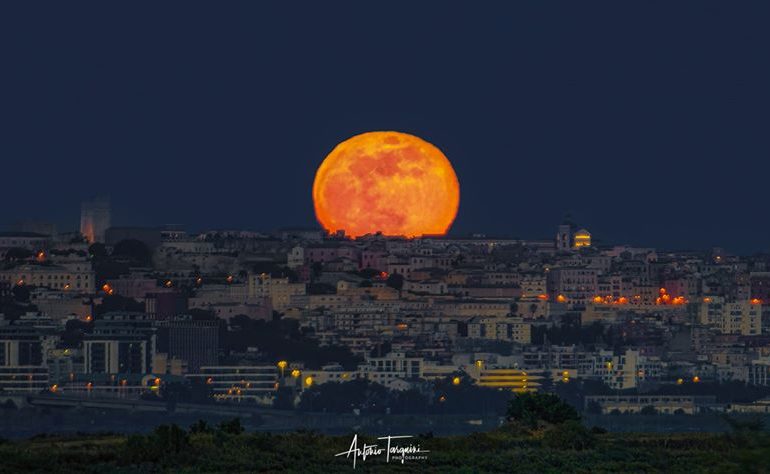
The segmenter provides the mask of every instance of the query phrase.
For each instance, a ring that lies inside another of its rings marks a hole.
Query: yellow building
[[[525,392],[533,392],[537,391],[541,384],[544,377],[539,374],[534,374],[523,370],[507,368],[485,368],[482,362],[472,368],[468,368],[467,372],[475,381],[477,385],[485,387],[499,388],[508,389],[518,393]]]

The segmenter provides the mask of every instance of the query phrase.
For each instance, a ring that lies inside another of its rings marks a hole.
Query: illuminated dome
[[[591,234],[585,229],[579,229],[574,235],[573,239],[575,248],[586,247],[591,247]]]

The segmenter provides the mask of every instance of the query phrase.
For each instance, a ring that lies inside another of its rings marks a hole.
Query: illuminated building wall
[[[274,365],[261,365],[257,366],[213,366],[201,367],[199,373],[187,374],[186,378],[197,379],[210,387],[214,399],[218,401],[263,401],[271,398],[278,387],[280,373],[278,368]],[[290,376],[286,372],[283,376]]]
[[[484,387],[488,387],[508,389],[517,392],[533,392],[538,390],[544,378],[542,374],[534,374],[523,370],[507,368],[485,368],[483,363],[481,367],[474,366],[466,368],[466,372],[474,379],[477,385]]]
[[[105,236],[106,230],[111,226],[111,215],[109,198],[99,197],[92,200],[84,201],[81,206],[81,219],[80,230],[89,243],[98,242],[105,242]]]
[[[573,244],[575,248],[587,247],[591,247],[591,235],[586,229],[581,229],[574,234],[573,239]]]

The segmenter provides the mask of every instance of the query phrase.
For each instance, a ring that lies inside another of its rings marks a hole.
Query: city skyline
[[[98,195],[85,200],[79,206],[81,213],[79,217],[62,225],[43,219],[21,219],[9,224],[0,225],[0,234],[13,235],[22,232],[32,232],[43,236],[68,235],[83,235],[89,243],[94,241],[90,236],[92,231],[88,226],[93,226],[93,223],[86,224],[86,216],[90,216],[90,205],[107,202],[107,214],[106,221],[100,224],[101,238],[94,240],[104,242],[104,231],[110,228],[121,229],[146,229],[183,231],[191,235],[204,234],[214,232],[236,232],[243,231],[260,233],[266,236],[279,235],[287,231],[318,231],[324,234],[334,234],[323,228],[317,219],[303,225],[288,225],[269,228],[249,227],[241,228],[233,227],[194,226],[178,222],[144,223],[134,223],[114,218],[115,214],[111,206],[115,202],[109,195]],[[551,222],[549,230],[542,234],[526,235],[511,233],[497,233],[485,232],[481,229],[462,232],[451,227],[443,237],[449,239],[463,238],[520,240],[534,242],[559,240],[558,227],[565,223],[569,223],[577,228],[594,230],[595,228],[570,213],[564,213],[562,217]],[[660,251],[669,252],[691,251],[700,252],[712,252],[715,248],[733,254],[747,256],[768,253],[762,250],[736,251],[732,248],[715,245],[694,246],[656,245],[638,241],[614,241],[607,239],[604,235],[593,233],[594,246],[606,247],[621,246],[654,248]],[[409,239],[434,238],[442,238],[442,236],[427,234],[423,236],[406,237]],[[381,234],[387,237],[405,237],[401,235],[391,235],[376,231],[369,235]],[[355,237],[345,233],[343,237],[354,240],[363,236]]]
[[[425,1],[230,2],[37,2],[5,0],[0,9],[0,323],[0,472],[387,472],[765,472],[770,456],[770,226],[763,197],[770,172],[770,60],[770,1],[517,2]]]
[[[767,127],[770,73],[763,46],[770,41],[761,20],[767,17],[768,5],[756,1],[736,10],[717,2],[667,5],[664,15],[654,6],[600,4],[552,10],[542,5],[501,5],[493,12],[456,3],[410,5],[408,15],[374,6],[325,5],[305,6],[304,15],[294,15],[288,5],[236,5],[214,16],[195,6],[183,12],[162,4],[151,17],[104,4],[96,8],[56,5],[41,11],[22,3],[2,5],[4,18],[16,18],[0,34],[13,47],[5,55],[1,154],[7,158],[4,171],[16,177],[0,189],[0,199],[11,203],[0,224],[31,217],[63,224],[77,218],[77,203],[97,194],[111,193],[116,222],[137,225],[183,222],[194,228],[270,228],[314,225],[311,190],[314,171],[336,143],[367,130],[397,130],[421,136],[444,151],[459,175],[464,196],[452,231],[463,234],[478,232],[536,238],[550,235],[553,223],[569,212],[608,241],[675,248],[720,246],[742,254],[768,250],[765,238],[769,231],[760,196],[768,169],[763,160],[770,151],[763,132]],[[30,181],[48,192],[29,193]],[[365,15],[366,28],[356,20]]]

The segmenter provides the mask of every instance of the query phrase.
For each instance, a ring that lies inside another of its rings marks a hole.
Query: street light
[[[287,361],[283,360],[282,360],[277,363],[277,365],[281,371],[281,377],[284,377],[284,371],[288,364]]]
[[[457,376],[452,379],[452,384],[456,386],[459,385],[460,385],[461,381],[460,377]]]

